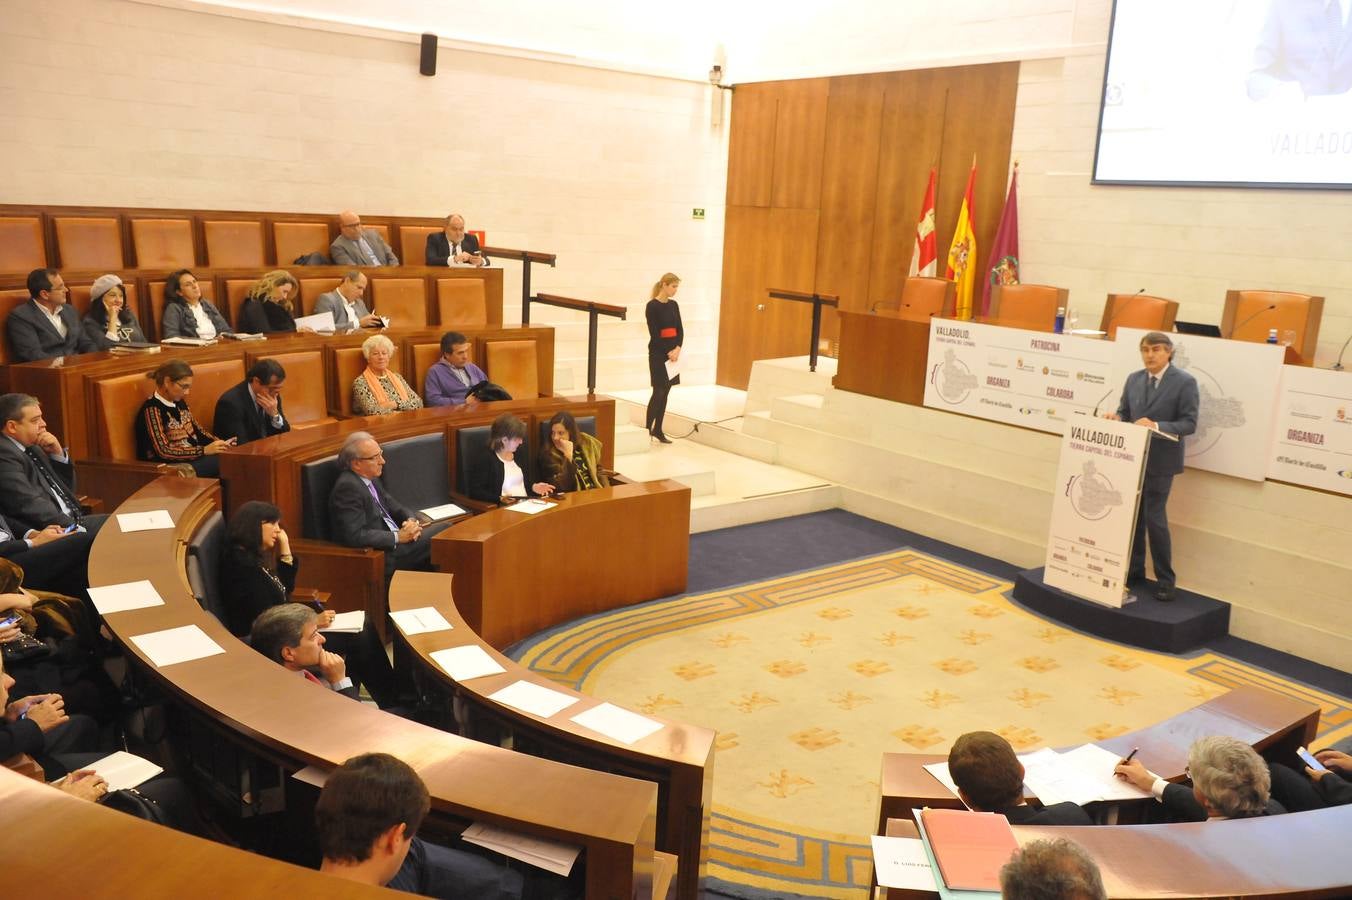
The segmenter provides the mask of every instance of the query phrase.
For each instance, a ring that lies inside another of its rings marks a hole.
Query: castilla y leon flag
[[[970,319],[973,313],[973,302],[976,273],[977,242],[974,227],[974,189],[976,174],[976,162],[974,158],[952,243],[948,252],[946,277],[956,282],[956,303],[955,318]]]
[[[935,202],[936,170],[932,168],[929,176],[929,180],[915,234],[915,244],[908,272],[908,277],[920,276],[933,278],[937,273],[937,251],[935,231]]]
[[[1010,183],[1007,198],[989,258],[989,270],[983,286],[980,314],[988,315],[991,287],[995,284],[1020,284],[1020,271],[1018,241],[1017,189],[1018,165],[1016,161]]]

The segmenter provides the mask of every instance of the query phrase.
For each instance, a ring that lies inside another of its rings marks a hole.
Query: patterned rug
[[[917,551],[903,550],[730,589],[647,603],[569,624],[520,645],[512,655],[536,671],[567,685],[638,710],[701,724],[717,730],[709,874],[724,882],[778,894],[865,898],[871,866],[868,839],[876,816],[881,755],[887,751],[944,753],[959,734],[979,728],[999,732],[1020,752],[1103,739],[1165,719],[1240,684],[1256,684],[1322,705],[1320,747],[1352,734],[1352,702],[1209,652],[1183,658],[1128,648],[1057,626],[1026,611],[1008,599],[1012,584]]]

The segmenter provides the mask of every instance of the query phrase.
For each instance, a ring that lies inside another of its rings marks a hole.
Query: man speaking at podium
[[[1155,434],[1151,437],[1127,576],[1128,586],[1144,583],[1147,532],[1157,585],[1156,598],[1161,601],[1173,601],[1176,581],[1171,558],[1171,542],[1166,513],[1166,507],[1174,476],[1184,469],[1184,436],[1195,433],[1199,408],[1199,391],[1195,379],[1188,373],[1169,364],[1174,350],[1168,334],[1151,331],[1142,338],[1139,349],[1145,367],[1127,377],[1117,412],[1104,414],[1106,418],[1130,422],[1179,438],[1175,441]]]

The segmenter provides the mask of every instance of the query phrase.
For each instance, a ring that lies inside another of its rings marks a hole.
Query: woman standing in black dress
[[[646,306],[646,318],[649,332],[648,357],[652,395],[647,407],[646,423],[650,436],[662,443],[672,443],[661,430],[670,386],[679,383],[679,374],[672,379],[667,375],[666,362],[678,362],[683,342],[683,329],[679,308],[674,299],[680,284],[679,276],[667,272],[652,288],[652,297]]]

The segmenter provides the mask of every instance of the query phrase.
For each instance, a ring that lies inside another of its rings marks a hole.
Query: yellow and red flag
[[[947,258],[946,277],[956,282],[956,302],[955,317],[961,319],[971,319],[973,312],[973,302],[976,273],[977,244],[974,219],[974,189],[976,174],[976,163],[974,158],[957,224]]]
[[[915,243],[907,277],[935,277],[937,273],[937,242],[935,232],[935,206],[936,170],[932,168],[929,176],[929,180],[915,234]]]

